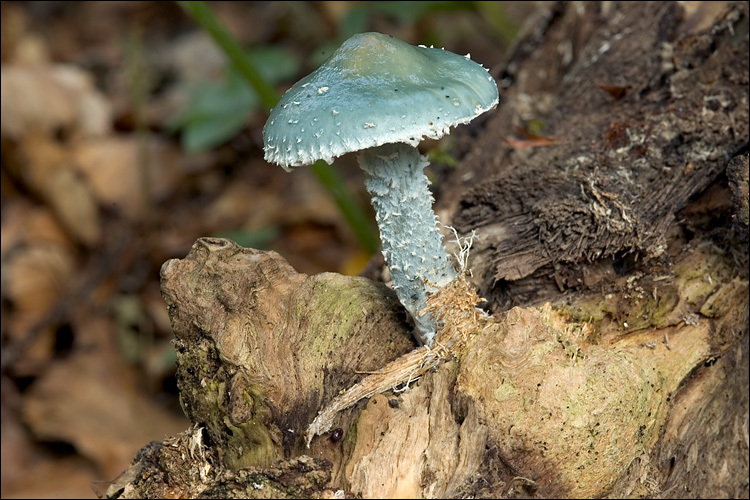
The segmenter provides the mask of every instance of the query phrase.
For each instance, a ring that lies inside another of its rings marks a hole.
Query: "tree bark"
[[[500,107],[480,126],[458,134],[458,151],[468,151],[457,170],[441,186],[439,212],[464,234],[476,229],[480,238],[469,258],[472,280],[493,315],[467,336],[465,347],[413,382],[376,395],[337,414],[333,430],[305,444],[304,434],[320,409],[340,393],[415,348],[403,309],[390,288],[364,278],[296,273],[278,254],[242,248],[225,239],[200,238],[185,259],[168,261],[162,268],[162,289],[175,332],[181,401],[194,426],[179,436],[146,446],[107,492],[107,497],[168,496],[279,497],[748,497],[748,340],[750,332],[748,289],[748,4],[729,4],[717,15],[702,4],[693,13],[672,2],[555,4],[531,28],[496,76],[503,87]]]

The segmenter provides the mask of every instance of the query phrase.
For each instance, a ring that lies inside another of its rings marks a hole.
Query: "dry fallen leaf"
[[[503,139],[507,145],[515,149],[520,149],[537,148],[543,146],[553,146],[556,144],[565,140],[561,137],[545,137],[529,134],[529,139]]]
[[[7,253],[14,250],[23,245],[42,243],[62,246],[74,252],[74,247],[64,230],[46,207],[35,205],[23,198],[15,198],[3,206],[3,217],[0,232],[2,236],[0,240],[0,252],[5,260]]]
[[[93,247],[100,241],[101,231],[99,210],[90,187],[85,178],[76,171],[69,150],[51,139],[38,133],[30,133],[19,142],[15,159],[18,174],[26,185],[46,202],[65,229],[74,239],[88,247]]]
[[[2,299],[12,307],[13,314],[4,315],[3,322],[4,348],[29,337],[34,339],[24,350],[22,358],[12,360],[15,373],[34,374],[53,356],[55,326],[51,324],[45,325],[45,320],[58,303],[70,290],[70,284],[73,280],[77,258],[76,250],[48,209],[30,204],[21,199],[15,199],[5,205],[1,230],[2,240]]]
[[[596,83],[600,88],[609,94],[616,100],[620,100],[625,94],[628,89],[630,89],[630,86],[622,86],[612,85],[604,83]]]
[[[38,439],[70,443],[83,455],[93,461],[104,479],[112,479],[126,467],[136,452],[147,442],[180,432],[189,426],[189,422],[161,408],[138,386],[133,367],[126,364],[112,341],[113,320],[105,316],[91,316],[88,312],[83,321],[75,322],[73,328],[92,343],[65,358],[57,361],[29,388],[24,401],[23,413],[26,424]]]
[[[109,103],[101,93],[95,89],[92,76],[73,65],[63,64],[44,66],[4,65],[0,69],[0,115],[1,119],[0,132],[3,136],[16,140],[23,138],[29,131],[39,131],[50,137],[61,130],[86,137],[105,135],[111,131],[111,112]]]
[[[3,377],[2,382],[3,401],[2,406],[2,421],[0,445],[2,464],[0,495],[4,498],[95,498],[88,484],[97,478],[96,472],[90,462],[79,456],[55,456],[44,447],[35,446],[28,431],[19,419],[18,410],[20,394],[9,378]]]
[[[147,139],[145,143],[141,143],[135,135],[86,140],[80,142],[74,150],[73,155],[75,166],[88,180],[95,197],[102,206],[115,208],[130,220],[140,220],[153,202],[172,192],[181,173],[180,166],[179,153],[174,145],[154,138]]]
[[[554,145],[554,144],[565,141],[563,137],[541,136],[534,134],[523,128],[517,127],[517,131],[527,139],[511,139],[505,138],[504,142],[513,148],[518,149],[525,149],[529,148]]]

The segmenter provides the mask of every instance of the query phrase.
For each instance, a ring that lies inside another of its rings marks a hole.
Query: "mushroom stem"
[[[419,153],[417,148],[404,143],[392,143],[364,150],[358,156],[359,165],[367,174],[366,185],[375,211],[381,239],[383,256],[389,268],[394,288],[400,300],[415,321],[415,335],[420,344],[430,346],[433,342],[438,325],[429,313],[420,316],[427,304],[427,292],[436,292],[455,278],[457,274],[444,247],[436,224],[437,218],[432,209],[433,198],[429,188],[429,181],[424,173],[424,167],[428,165],[427,159]]]

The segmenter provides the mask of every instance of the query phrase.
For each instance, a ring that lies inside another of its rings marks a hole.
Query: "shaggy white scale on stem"
[[[429,181],[423,172],[428,163],[415,147],[402,143],[394,143],[364,150],[357,156],[360,167],[367,173],[366,186],[370,195],[379,228],[383,255],[390,272],[394,290],[414,321],[418,340],[424,345],[431,345],[438,326],[429,311],[423,313],[427,303],[428,293],[434,293],[455,278],[457,274],[443,245],[441,235],[437,227],[437,218],[432,208],[433,198],[429,188]]]

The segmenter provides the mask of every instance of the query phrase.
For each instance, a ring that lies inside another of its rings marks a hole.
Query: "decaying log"
[[[749,320],[747,227],[748,131],[748,3],[731,4],[711,22],[684,14],[680,3],[557,4],[515,51],[501,79],[506,87],[502,103],[443,190],[443,211],[461,231],[478,230],[481,239],[469,262],[475,282],[493,315],[477,331],[466,332],[464,346],[415,381],[381,392],[336,414],[332,430],[306,444],[305,433],[320,409],[345,390],[415,348],[405,315],[391,289],[370,280],[327,273],[311,277],[297,272],[276,253],[241,248],[227,239],[199,238],[187,258],[168,261],[162,268],[162,289],[175,332],[182,407],[195,425],[179,436],[146,446],[108,490],[108,497],[171,496],[278,497],[748,497]],[[519,149],[510,138],[514,126],[541,116],[545,134],[565,139],[552,145]]]
[[[743,471],[747,475],[747,442],[741,439],[747,422],[747,279],[736,276],[732,256],[706,241],[682,253],[667,276],[623,278],[619,295],[532,308],[514,308],[470,340],[462,359],[444,363],[406,391],[373,396],[365,405],[339,415],[340,439],[332,433],[316,438],[306,450],[303,435],[319,406],[341,389],[413,346],[391,290],[365,280],[328,274],[311,277],[298,274],[276,254],[241,248],[227,240],[201,239],[186,259],[167,262],[163,270],[163,285],[177,337],[183,407],[198,427],[177,439],[184,451],[165,454],[174,443],[161,444],[155,458],[138,460],[127,479],[138,497],[156,477],[178,492],[216,491],[298,496],[300,475],[318,473],[306,481],[306,496],[327,495],[338,489],[368,497],[489,496],[534,493],[541,496],[651,496],[675,488],[675,497],[694,485],[684,477],[700,469],[710,476],[694,494],[704,495],[707,487],[723,487],[727,496],[741,495]],[[632,332],[605,319],[613,304],[627,300],[634,315],[654,324]],[[242,470],[254,487],[229,472]],[[286,491],[274,484],[284,477],[290,481]],[[149,467],[170,471],[156,476]]]
[[[518,52],[533,51],[519,62],[512,58],[498,79],[505,86],[500,105],[445,188],[441,212],[460,233],[476,230],[479,236],[469,263],[480,291],[498,310],[534,298],[544,301],[546,289],[555,292],[546,276],[557,271],[557,285],[564,288],[580,285],[559,270],[572,263],[621,259],[622,255],[659,256],[666,248],[666,235],[680,209],[722,175],[731,159],[747,151],[749,133],[747,11],[745,3],[732,6],[712,25],[698,32],[689,31],[703,11],[688,16],[676,2],[629,2],[606,4],[590,3],[560,5],[542,31],[520,43]],[[542,135],[562,139],[545,147],[521,148],[509,141],[536,124],[543,124]],[[616,97],[602,88],[608,86],[621,91]]]
[[[301,318],[316,315],[307,308],[325,301],[329,327],[317,332],[325,343],[338,336],[328,328],[346,321],[354,307],[366,300],[378,323],[352,327],[360,343],[325,352],[323,365],[353,383],[359,375],[339,368],[363,352],[369,335],[384,339],[371,325],[399,333],[381,346],[403,343],[384,357],[397,355],[411,339],[387,289],[359,279],[326,275],[310,278],[297,274],[276,255],[243,249],[225,240],[199,240],[187,259],[164,265],[164,290],[174,320],[180,348],[184,407],[200,427],[182,438],[183,453],[160,453],[157,459],[139,462],[167,468],[173,459],[187,471],[180,475],[170,468],[169,487],[178,491],[214,491],[297,496],[303,493],[331,494],[332,486],[371,496],[487,496],[534,491],[543,496],[651,495],[670,485],[679,497],[691,483],[684,476],[702,471],[699,496],[722,485],[727,496],[734,496],[732,478],[741,478],[747,443],[741,439],[747,414],[747,280],[736,275],[734,254],[721,252],[713,242],[704,240],[675,259],[670,275],[622,277],[619,295],[537,308],[514,308],[493,328],[473,338],[461,363],[446,363],[402,395],[374,396],[356,419],[342,415],[343,440],[324,437],[305,450],[301,434],[316,408],[285,403],[281,386],[293,387],[303,397],[310,388],[299,381],[315,379],[321,368],[274,362],[257,345],[295,345]],[[629,302],[632,322],[647,320],[653,326],[630,332],[606,318],[619,302]],[[193,351],[203,352],[213,368],[198,381]],[[264,293],[241,304],[228,302],[226,295],[252,297],[253,293],[238,293],[247,287]],[[259,319],[269,321],[264,330],[274,341],[250,335]],[[238,451],[245,450],[243,483],[235,473]],[[328,462],[297,462],[300,452],[326,458]],[[255,372],[227,360],[256,359]],[[720,468],[707,467],[706,456],[719,458]],[[289,456],[288,461],[271,465],[269,457]],[[285,439],[257,440],[258,435],[289,436]],[[273,484],[283,477],[289,483],[286,491]],[[316,482],[299,476],[317,471]],[[280,415],[295,413],[296,425]],[[177,292],[194,298],[187,302],[177,299]],[[338,281],[340,288],[316,282]],[[152,473],[141,484],[154,485]],[[218,341],[227,337],[244,343]],[[236,432],[250,425],[252,432]],[[223,422],[212,431],[211,422]]]

